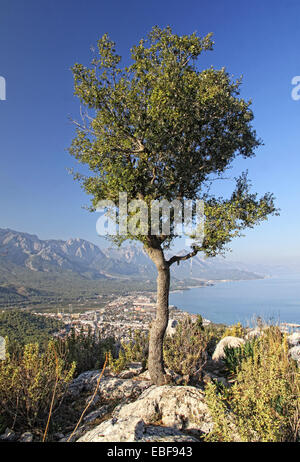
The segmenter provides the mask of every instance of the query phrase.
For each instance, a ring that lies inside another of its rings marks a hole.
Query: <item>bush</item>
[[[288,345],[286,336],[282,335],[278,327],[270,327],[264,331],[264,335],[253,344],[253,354],[242,359],[241,363],[236,370],[235,382],[232,387],[222,392],[215,384],[210,384],[206,390],[207,403],[212,413],[215,424],[215,429],[209,437],[209,440],[228,441],[228,432],[232,422],[242,441],[278,442],[285,441],[299,441],[300,437],[299,433],[300,423],[299,419],[300,411],[300,372],[296,362],[290,359],[288,355]]]
[[[247,330],[238,322],[237,324],[227,327],[222,337],[223,338],[227,336],[231,336],[235,337],[244,338],[247,333]]]
[[[38,343],[24,345],[17,355],[8,353],[6,359],[0,362],[0,414],[2,422],[4,421],[7,426],[21,429],[38,428],[45,426],[49,411],[54,389],[55,389],[55,394],[53,406],[53,413],[58,409],[65,395],[67,387],[73,376],[75,368],[75,363],[67,367],[64,359],[58,355],[53,341],[50,341],[45,351],[41,354]]]
[[[125,369],[130,363],[135,362],[141,362],[144,368],[146,368],[147,360],[148,356],[149,340],[149,335],[137,329],[134,333],[130,332],[131,338],[129,342],[123,342],[122,341],[118,356],[115,360],[111,351],[109,353],[109,367],[116,373],[118,373]]]
[[[77,333],[73,329],[69,336],[63,339],[55,339],[56,348],[65,359],[66,363],[70,366],[74,361],[76,364],[75,376],[83,372],[89,370],[102,368],[105,360],[105,354],[114,349],[115,342],[113,338],[101,339],[100,336],[93,333],[89,330],[88,332],[82,332]]]
[[[171,336],[166,336],[164,343],[164,359],[166,367],[177,373],[186,377],[186,384],[191,380],[200,380],[202,369],[206,359],[206,348],[208,341],[208,337],[202,325],[200,318],[198,318],[198,322],[193,323],[190,317],[187,317],[178,323],[175,333]]]
[[[225,355],[224,359],[225,363],[225,367],[228,374],[235,374],[239,365],[241,364],[243,360],[249,357],[253,357],[254,351],[254,345],[257,340],[253,340],[247,342],[243,345],[239,347],[225,347],[224,350]]]

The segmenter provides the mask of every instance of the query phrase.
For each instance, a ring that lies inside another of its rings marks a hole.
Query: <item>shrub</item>
[[[130,332],[131,339],[127,342],[122,341],[118,356],[115,360],[111,351],[109,353],[109,367],[116,373],[118,373],[125,369],[132,362],[141,362],[144,368],[146,367],[148,354],[149,335],[137,329],[134,333]]]
[[[70,366],[74,361],[76,364],[75,374],[78,375],[85,371],[95,369],[100,369],[104,364],[106,353],[114,350],[115,342],[113,338],[101,339],[99,335],[92,333],[90,329],[88,332],[82,332],[76,333],[73,328],[70,335],[63,339],[55,339],[56,348],[65,359],[66,363]]]
[[[244,338],[247,333],[247,330],[242,326],[240,322],[237,323],[237,324],[227,327],[222,337],[223,338],[227,336],[231,336],[235,337]]]
[[[199,319],[198,322],[192,322],[191,317],[187,317],[178,323],[175,333],[171,336],[166,336],[164,343],[164,359],[166,367],[177,373],[186,377],[186,382],[188,382],[192,379],[198,381],[201,375],[202,369],[206,359],[206,349],[208,338]]]
[[[255,340],[246,342],[243,346],[237,347],[225,347],[224,350],[225,355],[224,359],[226,367],[228,374],[235,374],[239,365],[241,364],[243,360],[249,357],[253,357]]]
[[[288,346],[286,336],[282,335],[278,327],[271,327],[264,331],[264,335],[253,344],[253,355],[243,358],[240,364],[237,368],[235,381],[232,387],[220,394],[215,385],[211,385],[206,389],[207,403],[212,412],[216,430],[210,435],[209,440],[217,436],[219,441],[228,441],[228,429],[232,419],[241,440],[246,441],[276,442],[287,441],[299,441],[299,431],[300,423],[299,419],[300,409],[300,372],[296,362],[290,359],[288,355]]]
[[[218,324],[210,323],[210,324],[204,327],[204,329],[207,339],[207,352],[211,357],[215,349],[217,344],[223,337],[226,327],[226,326],[222,324]]]
[[[59,356],[55,348],[54,342],[50,341],[45,351],[41,353],[37,343],[25,345],[17,354],[12,354],[8,353],[6,359],[0,362],[0,412],[1,418],[5,420],[6,424],[11,427],[15,426],[21,429],[26,428],[39,428],[45,425],[48,415],[54,388],[55,386],[55,395],[53,405],[53,413],[57,410],[63,399],[68,385],[73,376],[75,368],[75,363],[67,368],[63,358]]]

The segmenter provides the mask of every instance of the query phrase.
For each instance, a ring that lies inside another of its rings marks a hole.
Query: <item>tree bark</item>
[[[164,256],[162,248],[147,248],[146,250],[148,254],[157,267],[158,274],[157,281],[157,294],[156,317],[151,326],[149,344],[148,369],[152,382],[157,385],[162,385],[166,383],[163,356],[163,341],[169,318],[169,299],[170,277],[170,267]]]

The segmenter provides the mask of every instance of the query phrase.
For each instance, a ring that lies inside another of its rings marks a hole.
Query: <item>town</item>
[[[72,313],[72,307],[55,313],[51,312],[34,312],[37,314],[52,318],[61,320],[64,324],[64,328],[54,335],[63,338],[69,334],[72,329],[76,332],[89,332],[99,334],[103,338],[113,337],[117,340],[122,341],[129,341],[131,332],[138,330],[144,332],[148,332],[150,323],[155,318],[156,304],[154,294],[146,295],[140,292],[134,292],[134,293],[117,297],[107,303],[104,307],[87,311]],[[176,325],[178,321],[184,318],[188,313],[181,310],[174,305],[170,305],[169,328]],[[197,318],[197,314],[189,314],[193,319]],[[207,325],[211,321],[204,319],[203,323]]]

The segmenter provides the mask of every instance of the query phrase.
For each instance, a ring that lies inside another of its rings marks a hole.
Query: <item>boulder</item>
[[[294,333],[288,336],[287,339],[290,346],[296,346],[300,344],[300,332],[294,332]]]
[[[171,385],[157,386],[154,385],[147,390],[135,401],[131,403],[117,406],[112,415],[118,419],[124,419],[133,416],[140,418],[147,424],[152,424],[155,422],[167,427],[177,428],[178,430],[187,429],[192,431],[197,434],[209,433],[212,428],[212,420],[207,406],[205,402],[205,395],[201,390],[191,386],[169,386]]]
[[[296,361],[300,364],[300,345],[296,346],[295,346],[290,349],[289,348],[289,353],[290,357]]]
[[[79,442],[131,442],[139,440],[143,437],[144,427],[144,423],[142,419],[138,417],[132,417],[130,416],[123,419],[110,419],[102,423],[98,426],[84,434],[84,435],[77,440]]]
[[[151,382],[149,381],[133,379],[122,379],[110,377],[105,377],[101,382],[99,388],[99,394],[102,399],[106,401],[125,400],[138,398],[142,392],[151,386]]]
[[[232,336],[226,336],[218,343],[212,356],[213,361],[219,361],[225,358],[225,351],[224,353],[225,347],[231,348],[229,347],[239,347],[245,344],[245,340],[244,339]]]
[[[173,319],[169,319],[168,324],[167,326],[165,335],[171,336],[175,334],[177,325],[178,325],[178,321]]]
[[[192,436],[183,433],[176,428],[164,427],[157,425],[153,426],[153,425],[146,426],[144,420],[138,417],[132,416],[121,419],[115,418],[102,423],[92,430],[89,431],[78,439],[77,442],[197,442],[198,440]]]
[[[120,399],[124,400],[127,399],[136,399],[143,391],[151,386],[150,380],[135,378],[127,379],[118,377],[113,375],[102,376],[98,391],[98,397],[104,400],[112,401]],[[90,392],[93,393],[95,389],[101,371],[88,371],[81,374],[70,384],[68,392],[73,398],[77,398],[82,393]],[[94,400],[95,405],[97,401],[97,394]],[[87,398],[88,401],[91,398]]]

